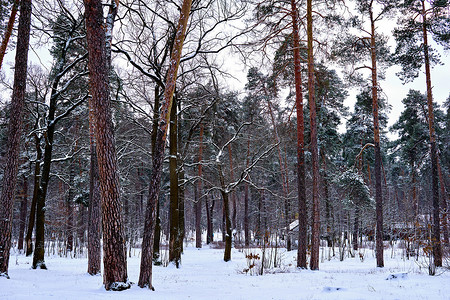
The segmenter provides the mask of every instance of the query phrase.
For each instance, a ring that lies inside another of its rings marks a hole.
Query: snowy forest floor
[[[190,247],[185,248],[181,268],[154,266],[153,271],[153,281],[156,291],[139,288],[135,283],[130,290],[118,292],[108,292],[103,289],[101,276],[88,276],[87,271],[87,258],[62,258],[58,256],[46,256],[46,264],[49,270],[31,270],[32,258],[13,253],[10,260],[9,274],[12,279],[0,278],[0,299],[159,299],[276,299],[437,299],[450,299],[450,269],[439,269],[436,276],[429,276],[425,260],[406,260],[399,249],[394,255],[388,248],[385,252],[385,268],[376,268],[373,250],[364,250],[364,260],[357,254],[355,258],[347,257],[341,262],[338,258],[325,259],[321,262],[319,271],[299,270],[295,268],[296,251],[287,252],[283,249],[278,250],[281,266],[261,276],[249,275],[254,270],[243,272],[252,262],[246,258],[246,254],[257,253],[258,249],[243,250],[233,249],[231,262],[223,262],[223,250],[205,246],[201,250]],[[128,273],[130,281],[136,283],[139,275],[140,256],[137,249],[128,260]],[[327,256],[326,249],[321,255]]]

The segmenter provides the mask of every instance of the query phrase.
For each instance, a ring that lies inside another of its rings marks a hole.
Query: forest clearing
[[[434,277],[428,275],[427,263],[422,256],[417,262],[414,258],[407,260],[404,251],[398,248],[393,252],[387,248],[385,254],[385,268],[374,268],[375,262],[374,251],[364,248],[358,252],[364,254],[364,260],[357,252],[355,257],[346,257],[342,262],[336,257],[327,260],[328,249],[324,247],[320,252],[325,256],[320,271],[300,270],[295,267],[296,251],[287,252],[283,248],[278,249],[280,267],[270,267],[263,276],[244,271],[248,268],[248,254],[261,254],[261,248],[233,249],[233,260],[227,263],[222,260],[223,250],[209,247],[197,249],[191,245],[185,248],[181,268],[169,267],[154,267],[154,292],[132,285],[131,289],[117,293],[108,292],[103,289],[101,276],[89,276],[86,272],[87,258],[71,258],[52,256],[45,259],[49,270],[30,271],[31,259],[21,255],[13,255],[10,269],[11,281],[6,285],[4,281],[0,282],[0,298],[5,300],[34,299],[157,299],[165,300],[200,299],[248,300],[255,299],[303,300],[310,299],[390,299],[427,300],[450,299],[450,272],[446,270]],[[132,255],[128,260],[129,280],[136,282],[139,274],[139,249],[132,249]]]
[[[450,183],[450,97],[449,92],[450,0],[117,0],[0,0],[0,215],[0,298],[133,298],[184,299],[449,299],[450,221],[449,199]]]

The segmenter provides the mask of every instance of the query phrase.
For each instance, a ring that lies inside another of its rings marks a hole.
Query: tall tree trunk
[[[417,191],[416,184],[417,186],[416,180],[416,176],[415,165],[414,161],[411,161],[411,177],[412,177],[411,181],[412,195],[413,215],[413,222],[415,223],[417,222],[418,210]]]
[[[213,220],[212,222],[213,216],[213,208],[215,203],[213,199],[210,207],[209,202],[207,198],[205,200],[205,205],[207,221],[207,244],[209,244],[213,242]]]
[[[231,260],[232,237],[232,228],[230,211],[229,204],[230,206],[229,199],[229,194],[230,193],[226,192],[225,181],[222,165],[219,164],[218,166],[220,185],[221,183],[221,194],[223,201],[223,208],[225,219],[225,229],[224,227],[225,235],[225,242],[224,261],[227,262]]]
[[[36,216],[37,200],[39,185],[39,181],[41,170],[40,165],[42,157],[42,150],[40,145],[41,139],[38,134],[34,134],[35,139],[36,153],[36,159],[34,171],[34,179],[33,184],[34,184],[32,201],[30,211],[28,222],[27,233],[25,238],[26,250],[26,256],[30,256],[32,254],[33,250],[32,236],[35,223]]]
[[[2,187],[0,199],[0,276],[8,277],[8,270],[11,242],[11,235],[14,195],[16,186],[20,145],[20,139],[22,128],[23,110],[25,99],[28,51],[31,14],[31,0],[21,0],[15,66],[13,92],[11,103],[10,116],[10,120],[8,126],[8,138],[6,146],[6,151]]]
[[[45,210],[47,191],[49,183],[52,160],[54,135],[56,128],[57,120],[55,120],[55,115],[59,96],[58,89],[58,85],[63,75],[58,75],[53,80],[52,84],[49,107],[48,106],[47,127],[44,136],[45,144],[43,158],[42,170],[37,191],[36,224],[36,233],[35,248],[33,256],[33,261],[32,268],[46,269],[44,254],[45,234]],[[67,48],[63,50],[61,53],[57,61],[58,70],[56,70],[58,74],[62,74],[66,59]]]
[[[201,237],[202,237],[201,225],[202,207],[201,203],[202,193],[202,174],[203,140],[204,126],[201,122],[200,127],[199,143],[198,162],[198,179],[197,184],[195,189],[196,193],[195,201],[194,205],[195,215],[195,220],[196,242],[196,248],[202,248],[202,241]]]
[[[67,238],[66,251],[68,252],[72,252],[73,250],[73,239],[74,219],[74,215],[73,204],[74,194],[73,190],[74,172],[75,172],[73,159],[72,158],[70,165],[69,178],[69,182],[68,199],[66,200],[67,222],[67,228],[66,230],[67,234]]]
[[[249,184],[246,180],[244,187],[244,232],[245,246],[249,248],[250,242],[249,219]],[[249,164],[250,146],[250,140],[248,140],[247,145],[247,147],[246,168],[248,168]],[[246,179],[248,180],[248,174]]]
[[[432,245],[433,249],[434,263],[436,267],[442,267],[442,248],[440,234],[441,236],[440,227],[440,211],[439,194],[438,171],[438,160],[435,129],[434,126],[434,117],[433,100],[431,80],[430,62],[429,59],[427,25],[425,1],[422,1],[422,18],[423,16],[422,26],[424,49],[423,47],[424,55],[425,69],[427,92],[428,119],[430,143],[431,159],[432,187],[433,211]]]
[[[160,249],[161,229],[160,206],[160,202],[158,198],[156,201],[156,218],[154,238],[153,247],[153,261],[157,264],[161,264],[160,257]],[[153,115],[151,143],[152,147],[152,158],[154,159],[157,135],[159,118],[160,98],[160,87],[156,84],[155,91],[155,98]]]
[[[22,179],[23,187],[21,195],[22,198],[20,210],[20,218],[19,233],[18,246],[18,250],[23,250],[24,238],[24,234],[26,222],[27,209],[28,199],[28,181],[27,177],[23,174]]]
[[[101,274],[101,235],[102,237],[101,228],[101,204],[99,180],[99,173],[96,149],[95,130],[95,118],[91,97],[89,100],[89,122],[90,144],[90,175],[89,198],[88,240],[88,274],[93,275]]]
[[[358,237],[359,229],[360,213],[360,209],[358,205],[356,205],[355,210],[353,232],[353,236],[352,240],[353,246],[353,250],[357,251],[358,249]]]
[[[237,203],[235,190],[230,193],[233,210],[231,217],[232,221],[232,228],[234,231],[237,227]],[[230,179],[232,183],[234,180],[234,173],[233,166],[232,151],[231,144],[229,144],[228,147],[229,160],[230,170]]]
[[[1,70],[3,60],[6,52],[6,50],[10,37],[12,33],[19,4],[20,0],[15,0],[13,3],[11,12],[7,27],[5,31],[1,46],[0,47],[0,68]]]
[[[179,241],[179,236],[181,232],[179,213],[179,189],[178,185],[177,162],[178,145],[177,140],[177,112],[176,95],[173,100],[170,117],[169,140],[169,160],[170,182],[170,227],[169,250],[169,262],[173,263],[178,268],[180,264],[181,256],[181,251]]]
[[[85,236],[86,226],[85,228],[86,220],[86,208],[83,204],[79,204],[78,211],[78,218],[76,228],[77,240],[78,250],[78,254],[80,257],[83,253],[85,245]]]
[[[306,251],[307,253],[307,225],[306,202],[305,170],[304,157],[304,127],[303,104],[303,96],[302,87],[301,68],[300,47],[300,43],[298,21],[298,12],[295,0],[291,0],[291,13],[293,25],[294,57],[294,72],[295,80],[296,102],[297,130],[297,170],[298,204],[299,236],[298,237],[297,268],[307,268]]]
[[[372,81],[372,100],[373,122],[374,131],[375,159],[374,172],[375,170],[375,189],[376,211],[376,261],[377,267],[384,267],[383,249],[384,251],[383,242],[383,204],[382,193],[381,170],[381,161],[380,138],[379,120],[378,111],[378,88],[377,77],[376,52],[375,29],[375,21],[373,15],[372,6],[370,10],[371,32],[370,41],[371,45]]]
[[[180,253],[180,258],[181,260],[181,255],[183,252],[183,243],[185,235],[185,214],[184,216],[185,210],[185,188],[184,184],[185,180],[184,169],[185,168],[181,167],[178,173],[178,182],[179,182],[183,183],[179,185],[179,191],[178,195],[179,199],[178,202],[179,224],[179,232],[177,236],[178,239],[177,244],[179,245]],[[181,160],[180,165],[184,164]]]
[[[327,166],[325,150],[321,148],[322,155],[323,167],[324,171],[323,180],[325,206],[326,222],[326,228],[327,246],[331,248],[332,246],[333,248],[334,235],[333,212],[332,213],[333,209],[330,199],[329,190],[329,183]]]
[[[311,248],[311,253],[310,266],[311,270],[319,270],[319,246],[320,241],[319,237],[320,233],[320,213],[319,190],[319,172],[317,132],[316,115],[315,90],[314,69],[313,42],[313,37],[312,0],[307,0],[307,20],[308,68],[308,89],[310,113],[310,126],[311,138],[310,147],[312,158],[312,178],[313,182],[312,193],[312,201],[313,207],[312,216],[312,235],[311,239],[312,243]]]
[[[123,222],[123,217],[121,204],[117,163],[112,120],[108,75],[109,67],[107,63],[106,42],[104,27],[102,2],[98,0],[84,0],[86,20],[87,40],[89,55],[89,77],[94,117],[97,156],[99,169],[99,181],[101,194],[102,210],[103,243],[104,261],[104,274],[103,281],[106,290],[122,290],[130,287],[128,280]],[[112,5],[118,5],[115,1]]]
[[[146,212],[144,228],[144,233],[142,247],[141,268],[138,285],[140,288],[147,287],[153,290],[152,281],[152,266],[154,229],[156,218],[156,204],[158,200],[164,154],[165,143],[172,105],[173,96],[175,88],[178,69],[180,61],[183,44],[191,7],[192,0],[184,0],[182,6],[171,57],[164,94],[164,101],[161,108],[161,112],[155,146],[155,152],[153,158],[153,168],[149,188],[149,194]]]

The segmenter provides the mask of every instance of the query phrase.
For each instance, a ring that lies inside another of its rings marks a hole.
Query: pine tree
[[[22,128],[22,123],[23,109],[25,100],[27,67],[32,5],[31,0],[21,0],[20,11],[15,67],[13,93],[11,102],[10,119],[8,127],[8,136],[3,177],[2,189],[0,199],[0,276],[4,276],[8,277],[8,271],[11,243],[12,213],[15,189],[16,185],[18,168],[19,152],[19,144]]]
[[[131,287],[128,281],[126,256],[122,209],[120,201],[119,179],[117,169],[116,154],[111,113],[110,95],[108,75],[110,70],[106,50],[106,37],[103,27],[104,21],[102,5],[101,1],[91,0],[84,0],[86,20],[87,41],[89,56],[89,61],[88,65],[90,73],[89,79],[92,98],[92,110],[94,114],[95,134],[97,145],[97,154],[99,169],[99,179],[102,203],[102,217],[104,274],[103,281],[106,290],[121,290]]]
[[[399,27],[393,32],[397,42],[395,57],[395,61],[402,66],[402,71],[398,74],[403,81],[409,81],[418,76],[419,69],[424,65],[427,91],[428,121],[432,168],[433,222],[433,247],[434,265],[438,267],[442,266],[442,253],[439,210],[440,210],[439,199],[438,158],[436,140],[435,118],[434,114],[431,78],[431,65],[439,60],[432,49],[428,40],[429,32],[435,41],[442,44],[448,49],[450,44],[450,36],[448,33],[448,27],[450,23],[450,19],[446,13],[450,5],[448,1],[405,0],[399,6],[403,16],[399,22]]]

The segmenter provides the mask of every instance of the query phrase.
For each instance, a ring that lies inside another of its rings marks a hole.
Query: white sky
[[[419,77],[410,83],[403,85],[395,74],[401,68],[396,66],[386,70],[386,79],[379,82],[380,85],[388,99],[388,103],[392,106],[389,116],[388,126],[391,126],[399,117],[403,109],[402,99],[404,99],[410,89],[415,89],[425,93],[426,89],[424,73],[422,69]],[[432,80],[434,101],[441,105],[449,96],[450,92],[449,74],[450,58],[450,53],[443,51],[442,47],[434,45],[439,51],[443,65],[437,65],[432,70]],[[235,79],[229,78],[225,80],[230,87],[242,92],[246,83],[246,78],[248,67],[245,67],[238,58],[230,58],[227,53],[225,66],[232,75],[236,77]],[[29,53],[29,58],[32,63],[42,65],[46,68],[51,68],[51,58],[47,49],[33,49]],[[12,78],[12,68],[14,59],[15,51],[10,50],[7,54],[1,72],[6,73],[8,78]],[[344,103],[352,110],[359,90],[353,89],[349,91],[349,96]],[[388,34],[396,24],[391,20],[382,24],[382,31]],[[3,91],[2,96],[2,101],[9,101],[9,95]],[[341,132],[345,130],[345,126],[341,124],[340,129]],[[394,42],[390,41],[392,51],[395,43]],[[390,134],[389,137],[394,138],[395,136]]]

